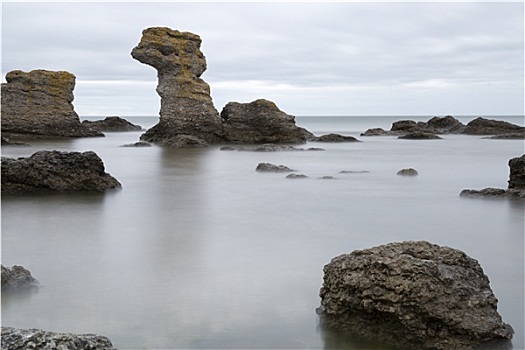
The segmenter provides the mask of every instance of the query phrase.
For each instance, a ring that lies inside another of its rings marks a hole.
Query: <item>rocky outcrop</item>
[[[442,138],[432,133],[417,131],[415,132],[411,132],[407,134],[398,137],[398,139],[419,140],[427,140],[438,139],[442,139]]]
[[[269,163],[259,163],[256,168],[256,171],[263,172],[292,172],[296,170],[291,169],[284,165],[276,165]]]
[[[294,117],[285,113],[278,108],[275,103],[264,99],[259,99],[249,103],[229,102],[220,113],[223,123],[224,141],[234,143],[304,143],[309,136],[313,136],[309,132],[302,128],[296,126]]]
[[[467,189],[461,191],[460,196],[469,197],[502,197],[521,198],[525,198],[525,154],[520,157],[510,159],[508,163],[510,171],[507,189],[493,188],[490,187],[479,190]]]
[[[318,137],[313,137],[309,138],[309,141],[320,142],[329,142],[327,143],[336,142],[360,142],[359,140],[352,136],[344,136],[339,134],[331,133],[330,134],[322,135]]]
[[[397,172],[397,175],[404,176],[417,176],[418,174],[417,170],[416,170],[412,168],[404,168],[406,169],[402,169]]]
[[[38,288],[38,284],[37,280],[32,277],[30,271],[21,266],[15,265],[10,268],[1,265],[1,287],[2,291],[11,290],[15,290],[27,288]]]
[[[112,342],[106,337],[93,334],[82,334],[60,333],[46,331],[38,329],[19,329],[8,327],[2,327],[1,336],[1,348],[8,350],[46,349],[73,350],[117,350],[113,346]]]
[[[9,72],[6,76],[7,83],[1,83],[1,130],[3,135],[9,138],[22,137],[80,137],[105,136],[101,133],[82,125],[78,116],[74,110],[72,103],[74,98],[73,93],[76,78],[73,74],[63,71],[34,70],[28,73],[17,70]]]
[[[469,122],[466,126],[462,132],[463,134],[474,135],[494,135],[517,134],[525,134],[525,128],[505,121],[492,120],[479,117]]]
[[[491,349],[498,348],[497,344],[509,344],[513,333],[512,327],[503,322],[497,310],[497,300],[490,287],[489,280],[478,262],[459,250],[422,241],[392,243],[339,256],[324,267],[324,282],[320,291],[321,305],[317,310],[323,327],[338,330],[353,336],[384,342],[403,349],[413,349],[454,350],[475,349],[482,344],[491,343]]]
[[[2,157],[1,164],[1,194],[15,194],[27,192],[44,191],[70,192],[75,191],[86,191],[101,192],[109,189],[120,188],[121,184],[113,177],[105,171],[103,161],[93,151],[79,152],[39,151],[29,157],[15,159]]]
[[[103,120],[92,121],[86,120],[82,121],[82,125],[93,129],[102,132],[117,132],[138,131],[143,130],[140,125],[136,125],[120,117],[116,116],[111,116],[106,118]]]
[[[218,113],[213,104],[208,84],[200,78],[207,68],[206,59],[200,49],[201,39],[198,35],[187,32],[182,32],[163,27],[154,27],[143,30],[141,41],[131,52],[133,58],[156,69],[158,78],[157,93],[161,96],[160,122],[142,135],[141,139],[145,141],[163,144],[179,136],[191,136],[202,140],[196,144],[219,142],[221,138],[221,120]]]

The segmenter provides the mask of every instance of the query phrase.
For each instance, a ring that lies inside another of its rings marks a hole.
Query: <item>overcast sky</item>
[[[71,2],[16,2],[4,0],[2,6],[2,76],[14,69],[28,71],[35,69],[66,70],[76,75],[74,108],[80,116],[158,116],[160,99],[155,90],[157,82],[155,69],[133,59],[129,52],[139,43],[144,27],[163,26],[200,35],[203,41],[201,49],[206,57],[208,68],[202,77],[210,86],[214,103],[219,112],[228,101],[247,102],[260,98],[272,99],[284,112],[295,115],[426,115],[431,116],[458,115],[524,115],[524,6],[523,1],[509,2],[392,2],[282,3],[278,2],[250,3],[117,2],[109,3]]]

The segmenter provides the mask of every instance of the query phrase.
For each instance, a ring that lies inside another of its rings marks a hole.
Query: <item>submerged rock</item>
[[[304,174],[297,174],[293,173],[288,175],[287,174],[286,178],[291,179],[301,179],[308,178],[308,176]]]
[[[269,163],[259,163],[256,168],[256,171],[263,172],[292,172],[296,170],[291,169],[284,165],[276,165]]]
[[[143,141],[139,141],[134,143],[122,145],[121,147],[151,147],[151,144],[147,142]]]
[[[320,291],[321,305],[317,310],[323,327],[338,330],[350,335],[388,343],[400,348],[419,350],[459,350],[474,349],[483,344],[490,342],[493,349],[510,344],[513,333],[511,326],[503,322],[497,310],[497,300],[490,287],[488,278],[477,261],[458,250],[421,241],[387,244],[338,256],[324,267],[324,282]]]
[[[7,83],[1,83],[1,126],[2,134],[8,138],[23,137],[81,137],[104,136],[101,132],[82,125],[78,116],[74,110],[72,102],[74,98],[73,91],[75,84],[75,76],[69,72],[61,71],[34,70],[28,73],[16,70],[9,72],[6,76]]]
[[[331,133],[329,134],[323,135],[318,137],[314,137],[310,139],[310,141],[319,142],[360,142],[359,140],[352,136],[344,136],[339,134]]]
[[[1,336],[1,348],[8,350],[46,349],[69,350],[85,350],[89,349],[96,350],[117,350],[113,346],[112,342],[106,337],[93,334],[82,334],[60,333],[46,331],[38,329],[19,329],[8,327],[2,327]]]
[[[8,290],[15,290],[25,288],[37,288],[38,284],[37,280],[32,277],[30,271],[21,266],[15,265],[10,268],[5,266],[1,265],[1,288],[3,291]]]
[[[82,121],[82,124],[95,130],[101,131],[112,132],[117,132],[138,131],[143,130],[140,125],[136,125],[120,117],[116,116],[106,117],[104,120],[91,121],[87,120]]]
[[[113,177],[105,171],[104,164],[97,154],[91,151],[80,152],[39,151],[29,157],[16,159],[1,157],[1,194],[41,191],[55,191],[59,192],[86,191],[101,192],[109,189],[120,188],[121,184]]]
[[[398,137],[399,139],[418,140],[427,140],[438,139],[442,139],[442,138],[432,133],[416,131],[417,132],[412,132]]]
[[[271,152],[292,151],[325,151],[321,148],[309,148],[305,149],[292,146],[288,145],[268,144],[262,144],[264,145],[230,146],[224,146],[219,149],[222,151],[239,151],[262,152]]]
[[[412,168],[404,168],[406,169],[402,169],[397,172],[397,175],[406,176],[417,176],[418,174],[417,170],[416,170]]]

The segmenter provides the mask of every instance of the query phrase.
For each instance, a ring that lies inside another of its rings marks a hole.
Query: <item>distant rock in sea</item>
[[[323,286],[320,291],[321,305],[317,310],[322,328],[335,330],[352,336],[385,343],[397,348],[411,350],[431,349],[438,350],[510,349],[514,329],[503,321],[497,310],[497,299],[490,287],[489,280],[476,260],[459,250],[422,241],[408,241],[391,243],[367,249],[354,251],[334,258],[324,268]]]
[[[442,139],[442,138],[432,133],[417,131],[413,132],[411,132],[407,134],[397,137],[400,139],[415,140],[427,140]]]
[[[417,170],[413,168],[404,168],[406,169],[402,169],[397,172],[397,175],[406,176],[417,176],[418,174]]]
[[[330,134],[322,135],[318,137],[313,137],[309,138],[309,141],[320,142],[334,143],[341,142],[360,142],[359,140],[352,136],[344,136],[339,134],[331,133]]]
[[[118,132],[137,131],[144,130],[140,125],[136,125],[120,117],[116,116],[111,116],[106,118],[103,120],[92,121],[86,120],[82,120],[82,125],[103,132]]]
[[[1,287],[2,291],[13,290],[25,289],[30,288],[38,288],[38,281],[31,275],[30,271],[21,266],[15,265],[11,267],[6,267],[1,264]]]
[[[28,192],[79,192],[102,192],[109,189],[121,188],[121,184],[116,179],[106,172],[102,161],[94,151],[78,152],[39,151],[29,157],[17,159],[2,157],[1,162],[1,194],[16,194]]]
[[[75,137],[105,136],[100,132],[82,125],[78,116],[74,110],[72,102],[74,98],[73,91],[75,84],[75,76],[69,72],[61,71],[35,70],[28,73],[18,70],[7,73],[6,78],[7,83],[1,83],[1,129],[3,136],[12,139],[19,137],[30,138]]]
[[[521,134],[525,134],[525,128],[508,122],[495,120],[486,119],[481,117],[479,117],[471,121],[470,121],[462,131],[463,134],[474,135],[497,135],[514,134],[518,133]]]
[[[291,169],[284,165],[277,165],[269,163],[259,163],[256,168],[256,171],[263,172],[292,172],[296,170]]]
[[[139,141],[134,143],[122,145],[121,147],[151,147],[151,144],[147,142],[143,141]]]

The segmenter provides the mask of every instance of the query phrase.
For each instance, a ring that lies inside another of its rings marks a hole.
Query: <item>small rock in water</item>
[[[256,168],[256,171],[265,172],[291,172],[295,170],[291,169],[284,165],[276,165],[269,163],[259,163]]]
[[[309,177],[303,174],[297,174],[293,173],[288,175],[287,174],[286,178],[291,179],[301,179]]]
[[[402,169],[397,172],[397,175],[406,176],[414,176],[418,175],[418,173],[415,169],[411,168],[405,168],[407,169]]]

